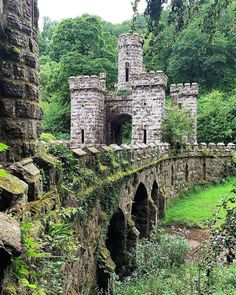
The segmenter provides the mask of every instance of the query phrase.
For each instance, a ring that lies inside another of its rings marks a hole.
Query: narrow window
[[[144,136],[143,140],[144,144],[147,144],[147,131],[148,130],[144,129]]]
[[[189,169],[188,164],[186,164],[185,169],[185,182],[188,182],[189,180]]]
[[[206,180],[207,173],[206,168],[206,164],[204,161],[203,168],[203,179]]]
[[[84,129],[82,129],[81,132],[81,139],[83,145],[85,140],[84,135]]]
[[[129,80],[129,64],[127,61],[125,64],[125,70],[126,78],[126,82],[130,81]]]
[[[29,49],[33,54],[33,44],[31,38],[29,38]]]
[[[171,170],[171,184],[173,187],[174,183],[174,168],[172,165]]]

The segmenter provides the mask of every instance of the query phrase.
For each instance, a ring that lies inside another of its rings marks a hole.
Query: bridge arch
[[[116,144],[120,145],[124,142],[125,144],[124,139],[128,142],[125,143],[129,143],[131,142],[132,128],[132,117],[130,114],[126,113],[121,113],[115,115],[111,117],[107,123],[108,130],[107,139],[107,143],[110,144]]]
[[[111,259],[112,259],[116,266],[115,270],[116,274],[120,276],[121,278],[124,274],[125,270],[124,271],[124,267],[126,264],[126,235],[127,229],[126,220],[125,216],[123,212],[119,207],[118,210],[112,215],[108,229],[106,242],[106,246],[110,253]]]
[[[149,203],[147,190],[145,186],[141,181],[136,191],[132,208],[131,214],[135,223],[135,225],[138,230],[140,234],[139,238],[144,238],[148,236],[149,230]]]

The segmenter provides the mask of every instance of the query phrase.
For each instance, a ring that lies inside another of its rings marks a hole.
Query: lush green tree
[[[149,31],[156,31],[156,30],[158,27],[159,22],[161,15],[161,13],[163,8],[163,4],[167,1],[163,0],[146,0],[147,4],[146,10],[145,11],[145,15],[146,15],[148,19],[148,23]]]
[[[40,55],[48,55],[48,46],[51,40],[56,27],[57,23],[56,21],[52,21],[49,17],[44,17],[43,20],[43,30],[40,32],[39,37],[39,43]]]
[[[57,24],[47,48],[48,55],[44,55],[40,57],[41,70],[40,74],[41,82],[41,91],[42,107],[44,112],[43,127],[45,132],[56,134],[61,134],[69,133],[70,125],[70,97],[68,79],[71,76],[99,74],[106,71],[108,79],[107,85],[110,90],[113,87],[117,77],[117,64],[116,60],[117,52],[117,38],[103,29],[101,18],[86,15],[74,19],[67,19]]]
[[[219,91],[213,91],[208,94],[201,97],[199,102],[198,119],[198,141],[205,142],[226,142],[224,143],[232,142],[236,143],[236,92],[229,95]]]
[[[172,107],[166,109],[166,117],[162,125],[162,138],[164,142],[166,142],[170,143],[172,147],[177,147],[181,145],[183,145],[187,143],[189,137],[190,139],[193,134],[193,118],[189,116],[189,114],[188,110],[184,108],[180,109],[176,106],[172,106]]]

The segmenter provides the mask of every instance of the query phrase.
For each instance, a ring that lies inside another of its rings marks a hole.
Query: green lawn
[[[189,226],[196,226],[205,227],[207,220],[211,218],[213,213],[216,211],[217,207],[221,202],[222,197],[227,196],[230,192],[236,185],[236,177],[232,177],[228,182],[214,185],[204,188],[198,190],[184,195],[177,200],[171,204],[167,211],[165,222],[167,225],[172,224],[183,224]],[[221,212],[221,217],[225,213]]]

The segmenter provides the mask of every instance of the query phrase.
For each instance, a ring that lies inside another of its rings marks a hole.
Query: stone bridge
[[[227,146],[221,143],[217,144],[207,144],[201,143],[187,146],[178,152],[171,150],[169,144],[151,145],[148,146],[144,144],[136,145],[124,145],[120,146],[114,145],[109,146],[91,147],[83,149],[73,149],[74,153],[78,156],[79,163],[86,163],[86,167],[94,167],[94,159],[99,158],[99,164],[108,169],[101,168],[103,171],[104,185],[109,186],[114,186],[119,184],[119,196],[116,208],[110,218],[106,236],[104,238],[105,245],[109,251],[111,259],[115,264],[115,270],[118,275],[122,277],[131,271],[127,266],[129,257],[128,253],[135,248],[140,238],[148,237],[149,233],[156,225],[158,220],[164,217],[166,208],[171,201],[185,191],[197,184],[203,184],[220,180],[227,171],[227,166],[231,163],[233,154],[235,153],[235,144],[230,144]],[[101,288],[107,289],[109,285],[109,277],[106,272],[104,274],[104,266],[100,268],[96,265],[98,271],[96,284]],[[111,197],[108,192],[107,203]],[[99,221],[94,227],[99,228]],[[80,282],[87,279],[83,277]],[[110,154],[112,161],[108,159]],[[99,239],[99,235],[93,238]],[[90,259],[92,264],[93,258]]]
[[[122,277],[132,271],[132,261],[128,263],[129,253],[135,249],[140,238],[147,237],[152,229],[156,226],[158,220],[164,217],[166,208],[171,201],[185,191],[197,184],[202,184],[217,181],[227,174],[227,167],[231,164],[235,149],[235,145],[229,143],[226,147],[223,143],[215,144],[190,144],[178,151],[170,149],[169,144],[162,143],[158,145],[153,144],[149,145],[142,144],[130,145],[117,145],[80,148],[73,148],[73,152],[78,162],[78,170],[85,166],[97,175],[98,183],[94,186],[88,184],[81,193],[81,203],[73,206],[80,208],[86,208],[86,202],[91,203],[91,210],[87,218],[76,225],[79,236],[79,250],[76,254],[78,258],[74,266],[75,270],[70,276],[71,287],[79,291],[75,294],[81,294],[81,290],[86,290],[90,295],[95,286],[107,290],[110,284],[110,277],[109,272],[115,270],[118,275]],[[37,156],[33,158],[12,164],[8,169],[11,174],[6,178],[0,179],[1,196],[0,209],[1,213],[12,212],[17,212],[32,202],[39,200],[57,186],[55,164],[48,156]],[[19,228],[14,224],[17,233],[15,242],[7,233],[3,238],[0,233],[1,247],[0,258],[4,260],[3,268],[9,264],[11,257],[21,254]],[[43,215],[57,207],[57,197],[47,209],[42,208]],[[5,219],[0,226],[6,227],[9,223],[10,230],[12,222],[5,214]],[[70,147],[70,142],[51,142],[52,147],[59,144]],[[42,182],[42,170],[47,177],[47,184]],[[0,278],[3,274],[4,269],[0,268]],[[116,196],[113,195],[115,188]],[[103,257],[101,266],[101,257]]]

